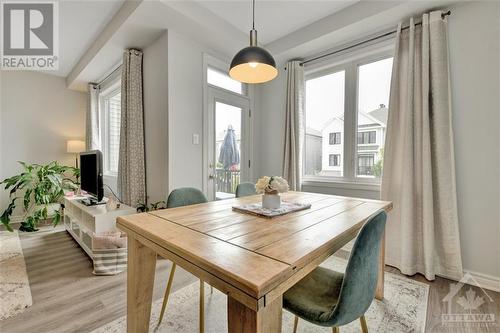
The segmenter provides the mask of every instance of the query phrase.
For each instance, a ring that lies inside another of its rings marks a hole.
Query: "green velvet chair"
[[[255,187],[255,184],[248,182],[244,182],[239,184],[238,183],[235,194],[236,198],[248,196],[257,194]]]
[[[173,190],[170,194],[167,200],[167,209],[172,208],[191,205],[208,202],[206,196],[199,189],[188,187]],[[176,268],[176,264],[173,262],[171,269],[166,289],[162,307],[159,319],[158,326],[161,324],[169,297]],[[200,329],[200,333],[203,333],[204,327],[204,282],[200,279],[200,296],[199,307]],[[211,289],[213,293],[212,286]]]
[[[361,328],[364,333],[368,332],[364,314],[368,309],[374,298],[378,276],[378,262],[382,238],[386,221],[386,213],[381,211],[367,221],[360,231],[354,245],[344,274],[319,266],[285,293],[283,299],[283,307],[295,315],[294,332],[296,332],[299,318],[321,326],[332,327],[332,332],[339,332],[339,327],[347,324],[359,318],[361,323]]]
[[[202,203],[206,203],[208,201],[206,197],[203,192],[198,189],[190,187],[186,187],[173,190],[168,197],[167,202],[167,208],[172,208],[190,205]]]

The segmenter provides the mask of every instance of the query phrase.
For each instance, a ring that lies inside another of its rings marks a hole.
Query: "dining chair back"
[[[378,276],[378,263],[382,237],[385,229],[386,217],[385,211],[382,211],[373,217],[362,227],[355,241],[346,269],[337,304],[331,315],[333,321],[331,326],[342,326],[364,315],[367,310],[373,301],[376,289]]]
[[[235,191],[236,198],[248,196],[257,194],[255,187],[255,184],[250,182],[244,182],[237,185],[236,192]]]
[[[298,317],[321,326],[332,327],[333,332],[339,332],[339,327],[347,324],[359,318],[363,332],[367,332],[367,327],[364,315],[374,299],[378,279],[379,257],[382,239],[385,228],[386,218],[386,211],[380,211],[366,222],[359,232],[354,244],[344,274],[321,266],[314,270],[291,288],[284,294],[283,303],[284,308],[295,314],[294,332],[297,332]]]
[[[208,201],[205,195],[198,189],[190,187],[186,187],[182,188],[179,188],[172,191],[168,197],[167,202],[167,208],[172,208],[190,205],[202,203],[206,203]]]

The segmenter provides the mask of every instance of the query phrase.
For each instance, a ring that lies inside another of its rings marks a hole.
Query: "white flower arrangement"
[[[275,194],[287,192],[289,190],[289,186],[286,180],[281,177],[277,176],[264,176],[258,180],[255,186],[257,193]]]

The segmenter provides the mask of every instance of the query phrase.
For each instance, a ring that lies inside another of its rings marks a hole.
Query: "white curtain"
[[[418,272],[431,281],[438,275],[460,280],[462,273],[462,265],[458,224],[450,93],[446,18],[442,19],[440,10],[423,16],[421,26],[416,26],[411,19],[409,29],[401,31],[401,23],[398,28],[392,77],[382,185],[382,199],[393,201],[394,209],[389,215],[386,234],[386,263],[397,267],[405,274],[412,275]]]
[[[90,83],[88,85],[88,103],[86,117],[86,150],[93,150],[100,149],[99,124],[99,114],[98,101],[99,89],[98,85]]]
[[[143,94],[142,65],[142,51],[131,49],[125,51],[123,57],[121,88],[121,117],[120,140],[118,171],[118,177],[117,181],[121,199],[125,203],[129,205],[136,206],[139,202],[146,203],[145,147],[144,129]]]
[[[304,133],[304,71],[300,61],[294,60],[288,62],[286,66],[287,74],[286,99],[285,143],[283,170],[283,176],[288,182],[291,190],[295,190],[299,191],[301,187],[302,161],[302,150]]]

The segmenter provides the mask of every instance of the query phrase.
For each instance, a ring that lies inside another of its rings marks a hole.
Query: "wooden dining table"
[[[283,294],[330,256],[354,239],[365,221],[381,210],[391,211],[392,202],[301,192],[289,192],[282,195],[284,201],[312,204],[312,208],[272,218],[267,218],[243,213],[233,210],[233,206],[260,202],[260,195],[211,202],[120,217],[116,225],[128,235],[127,309],[127,333],[149,332],[153,289],[157,255],[168,259],[227,295],[228,332],[281,332],[282,304]],[[379,262],[379,275],[376,298],[383,299],[384,287],[384,247],[383,242]]]

